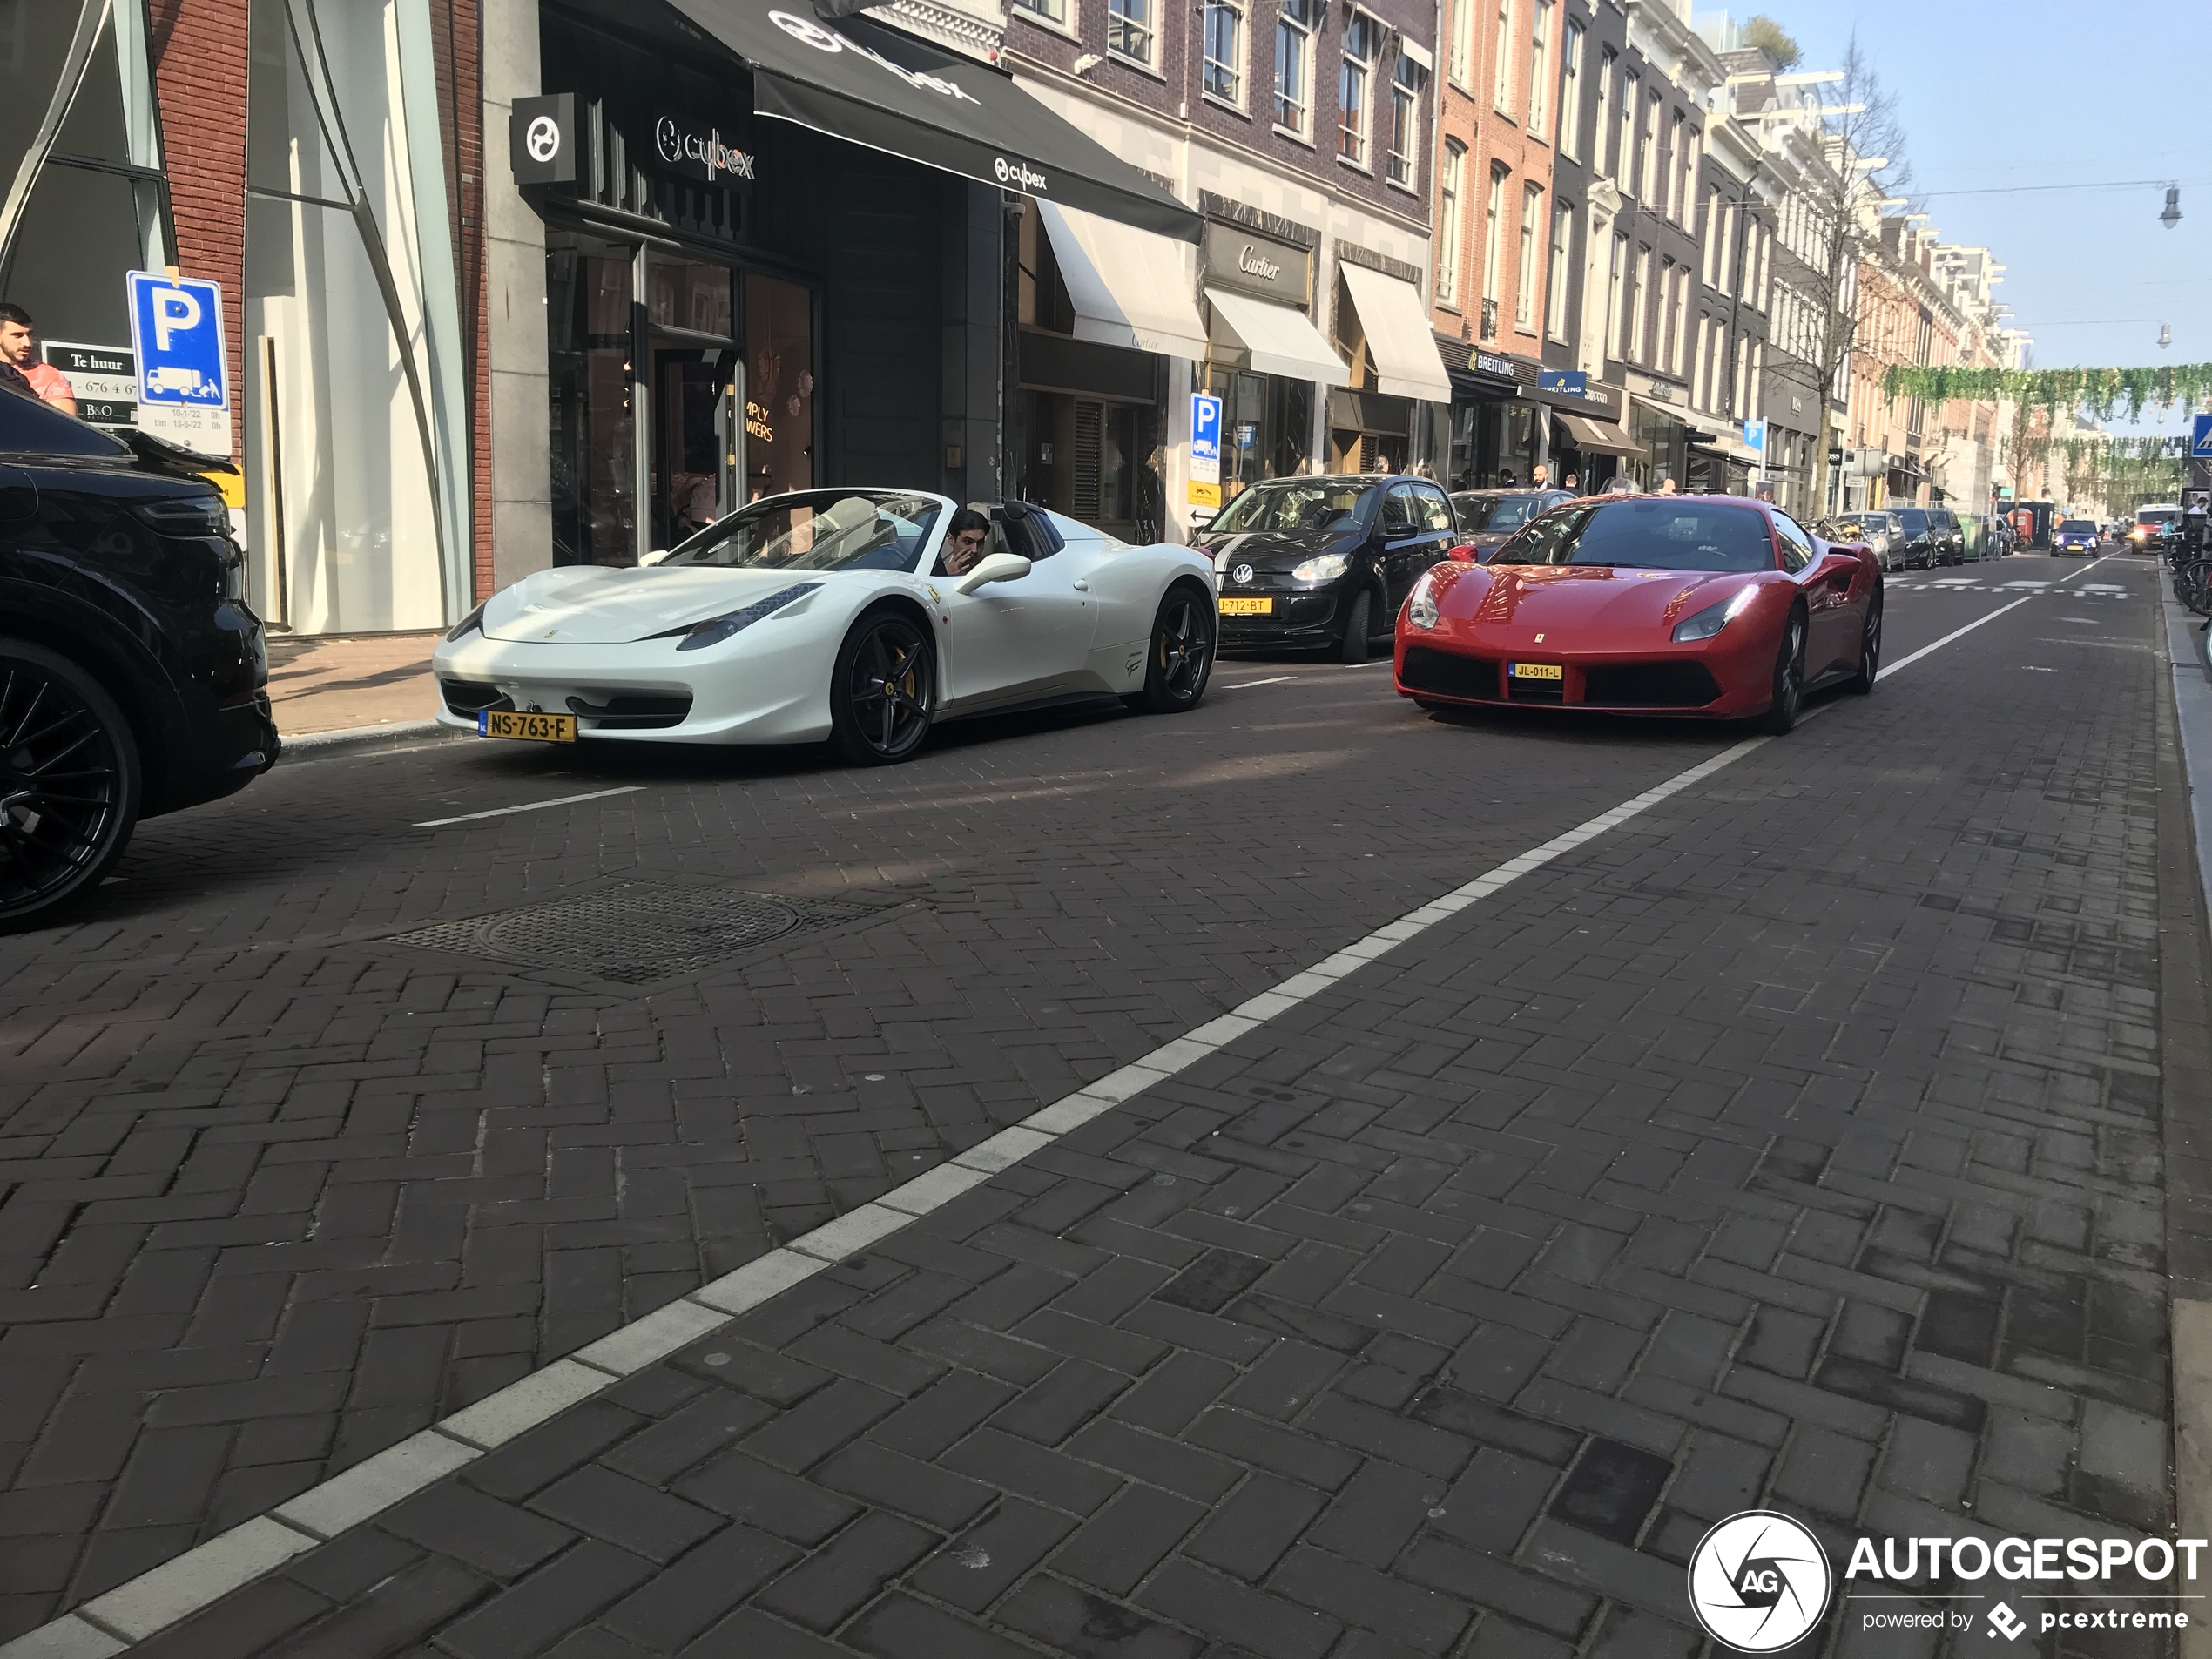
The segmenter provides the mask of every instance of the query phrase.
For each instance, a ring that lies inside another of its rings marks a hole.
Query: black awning
[[[1136,170],[1088,138],[1002,74],[860,17],[822,21],[808,0],[673,0],[676,8],[752,67],[756,111],[951,172],[1185,240],[1197,240],[1202,219]]]

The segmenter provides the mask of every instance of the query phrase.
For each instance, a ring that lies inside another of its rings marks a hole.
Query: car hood
[[[733,610],[797,584],[847,579],[843,573],[785,570],[738,570],[698,566],[600,567],[568,566],[536,573],[497,594],[487,605],[482,626],[489,638],[520,643],[611,644],[635,641]]]
[[[1197,543],[1199,550],[1213,560],[1217,569],[1229,569],[1249,563],[1256,571],[1283,571],[1306,559],[1327,553],[1350,554],[1358,550],[1364,542],[1364,533],[1356,530],[1349,533],[1299,532],[1235,532],[1206,536]]]
[[[1621,567],[1495,565],[1455,567],[1464,573],[1439,604],[1447,615],[1503,639],[1530,641],[1538,632],[1551,636],[1545,643],[1570,646],[1581,631],[1664,639],[1678,622],[1711,604],[1722,603],[1764,573],[1707,573]]]

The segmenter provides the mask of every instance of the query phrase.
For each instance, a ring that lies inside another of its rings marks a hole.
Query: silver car
[[[1878,509],[1864,509],[1838,516],[1831,521],[1836,534],[1830,539],[1860,542],[1874,552],[1881,570],[1886,572],[1899,568],[1905,540],[1902,523],[1894,513]]]

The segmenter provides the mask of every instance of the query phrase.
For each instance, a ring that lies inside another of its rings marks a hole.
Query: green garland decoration
[[[1952,366],[1891,364],[1884,370],[1882,388],[1886,401],[1913,397],[1933,404],[1952,400],[2005,401],[2051,410],[2081,408],[2098,420],[2110,419],[2121,411],[2132,421],[2148,406],[2166,409],[2178,403],[2192,406],[2212,393],[2212,363],[2200,362],[2145,368],[2090,368],[2025,370]]]

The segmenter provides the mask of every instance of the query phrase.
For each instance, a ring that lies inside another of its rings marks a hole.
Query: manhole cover
[[[731,888],[658,882],[632,882],[588,895],[529,905],[466,921],[440,923],[392,936],[388,942],[586,975],[622,984],[641,985],[693,974],[777,940],[838,927],[879,914],[875,907],[825,900],[783,898]]]

